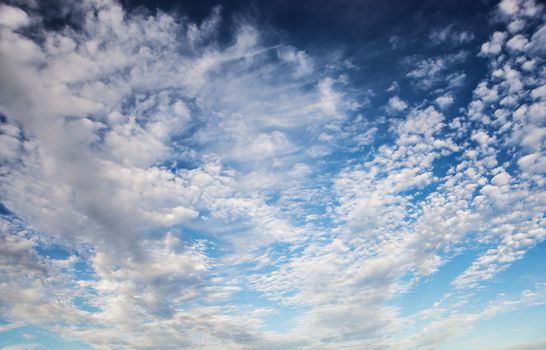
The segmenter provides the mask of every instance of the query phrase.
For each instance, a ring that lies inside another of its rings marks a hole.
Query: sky
[[[546,187],[546,6],[537,0],[340,1],[239,0],[196,1],[174,0],[3,0],[0,4],[0,350],[207,349],[526,350],[546,349]]]

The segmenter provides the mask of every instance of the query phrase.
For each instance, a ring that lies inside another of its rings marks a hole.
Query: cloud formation
[[[503,26],[471,50],[460,46],[473,44],[475,36],[452,25],[432,31],[429,38],[451,51],[401,58],[402,79],[370,108],[373,92],[359,92],[349,76],[357,67],[316,57],[246,18],[235,17],[227,39],[221,29],[226,17],[219,6],[198,23],[181,14],[130,10],[113,0],[86,0],[78,4],[59,2],[60,10],[78,21],[51,29],[48,16],[37,4],[1,5],[0,10],[0,300],[0,333],[31,325],[100,349],[363,349],[432,349],[471,331],[475,325],[505,313],[545,304],[545,280],[537,280],[507,294],[498,289],[484,298],[480,293],[496,278],[546,239],[544,176],[546,169],[546,102],[544,6],[531,0],[503,0],[490,14]],[[457,272],[429,305],[411,313],[399,302],[467,254],[471,261]],[[477,80],[467,105],[460,89],[467,81],[466,61],[474,59],[487,63],[484,75]],[[415,87],[419,97],[408,93],[400,86]],[[6,349],[32,345],[26,344],[6,344]]]

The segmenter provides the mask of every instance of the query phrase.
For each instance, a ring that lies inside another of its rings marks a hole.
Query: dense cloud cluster
[[[544,175],[546,168],[546,30],[544,6],[532,0],[503,0],[491,14],[501,28],[471,51],[474,34],[449,26],[429,33],[434,45],[448,45],[453,52],[433,57],[412,56],[402,61],[408,83],[428,97],[418,102],[405,97],[395,81],[376,117],[361,112],[370,102],[356,92],[347,76],[356,68],[347,62],[326,64],[280,39],[275,45],[264,39],[262,29],[238,18],[228,41],[218,39],[223,10],[217,8],[199,24],[180,15],[129,11],[113,0],[86,0],[78,4],[63,4],[79,24],[53,29],[36,4],[0,5],[0,211],[0,319],[7,324],[0,332],[32,324],[101,349],[309,349],[428,349],[470,330],[477,323],[505,312],[546,303],[546,280],[507,298],[500,293],[485,301],[475,296],[481,287],[546,239]],[[433,305],[409,315],[394,302],[435,274],[469,248],[477,255]],[[473,55],[487,62],[487,74],[475,86],[469,106],[452,109],[466,80],[465,63]],[[289,325],[287,330],[277,329],[274,321]]]

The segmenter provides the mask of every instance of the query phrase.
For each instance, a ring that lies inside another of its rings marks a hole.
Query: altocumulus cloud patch
[[[546,81],[546,13],[544,5],[533,0],[505,0],[455,5],[450,1],[427,5],[357,3],[269,2],[211,3],[165,2],[160,9],[148,3],[87,0],[79,2],[8,1],[0,6],[0,349],[6,349],[513,349],[540,349],[545,344],[546,280],[540,266],[545,263]]]

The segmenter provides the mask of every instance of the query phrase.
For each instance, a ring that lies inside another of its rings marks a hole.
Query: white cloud
[[[391,97],[388,102],[388,107],[392,110],[396,112],[400,112],[406,109],[408,104],[397,96],[393,96],[395,97]]]
[[[447,79],[446,78],[446,73],[450,71],[455,66],[465,61],[467,56],[467,51],[459,51],[459,52],[438,57],[421,60],[415,60],[415,68],[408,73],[407,72],[407,77],[411,78],[416,86],[425,90],[436,86],[446,81],[448,82],[447,87],[451,89],[460,85],[465,76],[463,72],[456,71],[448,74]]]
[[[454,100],[453,96],[449,95],[443,95],[436,98],[435,101],[438,105],[439,107],[443,109],[447,108],[453,104]]]
[[[494,33],[493,34],[490,40],[482,45],[481,47],[480,54],[485,55],[497,55],[501,52],[502,48],[503,45],[506,39],[507,35],[505,32],[500,32],[498,31]]]
[[[515,33],[519,32],[525,27],[526,23],[523,19],[515,19],[508,25],[508,29],[510,33]]]
[[[515,35],[515,36],[508,40],[506,44],[509,49],[517,51],[524,51],[528,42],[527,38],[526,37],[520,34]]]
[[[283,60],[295,66],[295,70],[294,73],[296,77],[302,76],[311,73],[313,69],[313,65],[310,57],[306,53],[302,51],[298,51],[292,47],[282,47],[278,49],[279,57]]]
[[[517,162],[519,166],[523,171],[531,173],[535,173],[540,174],[546,172],[546,157],[540,151],[535,153],[529,154],[522,157]]]
[[[499,9],[504,13],[508,15],[513,15],[517,12],[518,12],[520,4],[521,1],[517,0],[503,0],[499,5]]]
[[[26,25],[30,24],[30,19],[26,12],[16,7],[11,6],[4,4],[0,4],[0,25],[6,26],[13,29],[17,29]]]
[[[540,53],[544,53],[546,50],[546,25],[544,25],[538,29],[533,35],[531,39],[530,46],[533,50]]]

